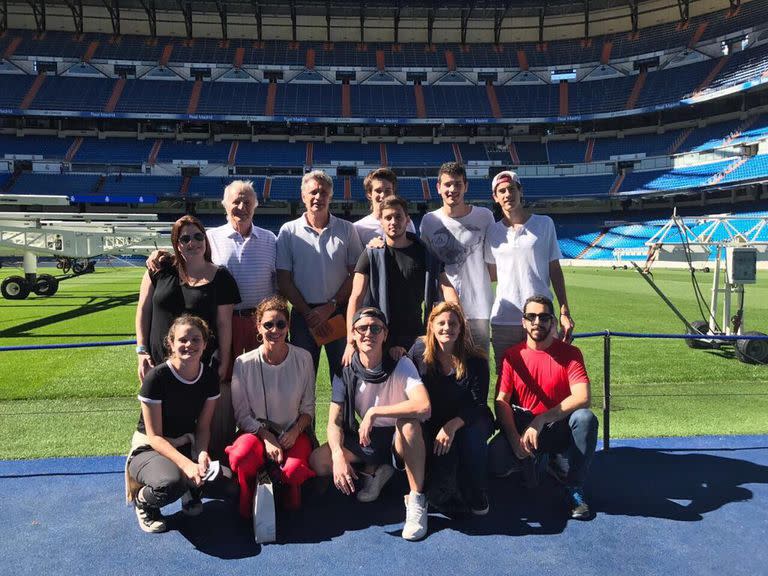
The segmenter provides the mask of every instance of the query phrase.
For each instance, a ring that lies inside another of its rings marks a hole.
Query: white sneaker
[[[374,474],[361,473],[362,485],[361,489],[357,491],[356,496],[358,501],[363,502],[373,502],[378,498],[382,489],[394,474],[394,468],[390,465],[386,464],[382,464],[375,470]]]
[[[405,497],[406,505],[406,518],[402,534],[403,538],[410,541],[416,541],[425,537],[428,529],[427,524],[428,520],[427,505],[427,499],[425,494],[412,492]]]

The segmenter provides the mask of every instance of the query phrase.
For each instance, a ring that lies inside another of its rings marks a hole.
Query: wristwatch
[[[149,355],[149,353],[145,345],[137,345],[135,349],[137,355]]]

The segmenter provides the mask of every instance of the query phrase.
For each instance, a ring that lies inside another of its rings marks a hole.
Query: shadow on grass
[[[102,299],[93,299],[88,303],[71,309],[67,311],[40,318],[5,329],[0,332],[0,337],[11,337],[30,336],[29,332],[39,328],[65,321],[108,310],[113,308],[135,304],[138,300],[138,293],[133,294],[120,297],[110,297]]]

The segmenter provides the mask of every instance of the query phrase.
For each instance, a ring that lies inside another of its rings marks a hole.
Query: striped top
[[[276,236],[270,231],[253,225],[249,236],[244,238],[228,223],[217,228],[209,229],[207,233],[212,253],[212,261],[218,265],[225,266],[235,279],[242,299],[241,303],[235,307],[237,310],[255,308],[261,300],[276,293]]]

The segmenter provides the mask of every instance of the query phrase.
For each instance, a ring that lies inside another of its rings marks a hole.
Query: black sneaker
[[[570,502],[570,517],[573,519],[577,519],[582,520],[591,518],[591,511],[584,497],[582,489],[579,487],[569,487],[568,491]]]
[[[182,513],[187,516],[199,516],[203,511],[203,504],[197,490],[189,489],[182,497]]]
[[[473,515],[483,516],[489,513],[489,501],[487,491],[482,490],[477,492],[470,497],[469,504],[470,509]]]
[[[167,531],[167,526],[166,521],[159,508],[148,505],[143,497],[143,492],[146,487],[143,487],[137,495],[135,503],[135,511],[140,528],[145,532],[150,533],[161,533]]]

